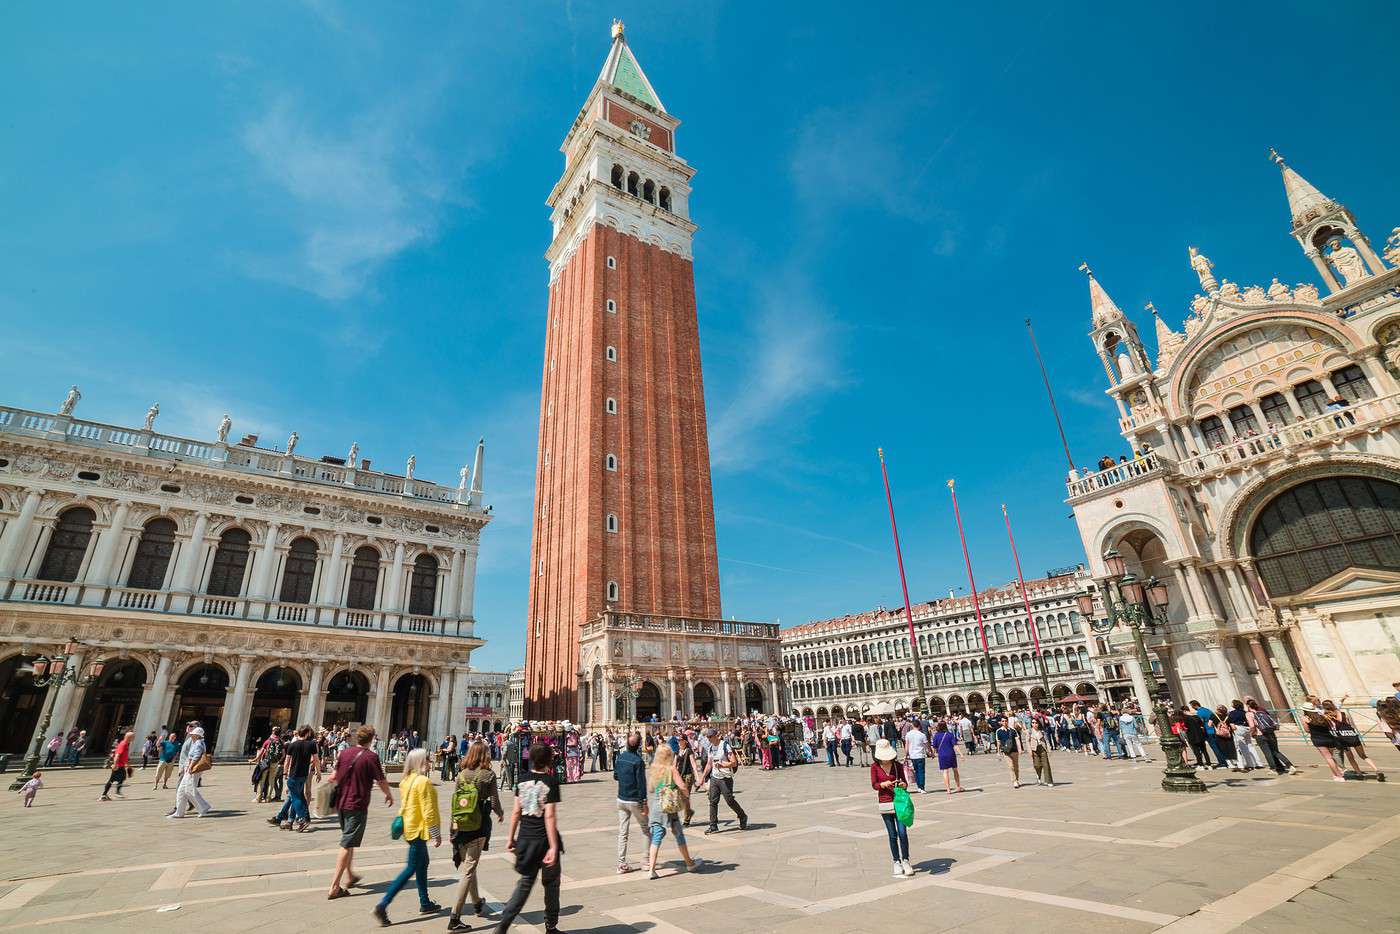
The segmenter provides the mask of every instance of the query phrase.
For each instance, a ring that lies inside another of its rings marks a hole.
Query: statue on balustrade
[[[410,455],[406,465],[406,479],[413,479],[416,466],[416,455]]]
[[[1191,268],[1198,276],[1201,285],[1208,293],[1213,292],[1219,288],[1219,284],[1213,274],[1213,262],[1193,246],[1188,248]]]
[[[62,416],[70,416],[81,397],[81,393],[77,385],[72,385],[57,413]]]
[[[464,493],[467,489],[468,485],[469,471],[468,465],[463,465],[459,471],[459,478],[458,493]]]
[[[287,456],[292,456],[299,440],[299,434],[295,431],[293,431],[288,438],[286,452]]]
[[[357,442],[352,442],[347,458],[347,465],[353,469],[355,466],[358,458],[359,448]]]
[[[159,404],[155,402],[148,410],[145,417],[144,430],[148,432],[153,431],[154,422],[160,411]]]
[[[229,414],[225,413],[219,423],[217,435],[219,443],[226,443],[232,424]]]

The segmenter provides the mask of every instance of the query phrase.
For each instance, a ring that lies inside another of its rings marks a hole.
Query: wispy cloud
[[[762,286],[758,298],[759,312],[755,324],[743,345],[753,350],[740,371],[747,375],[739,381],[731,398],[721,408],[710,429],[711,462],[716,469],[728,468],[748,459],[759,437],[771,429],[801,401],[839,386],[842,382],[832,319],[800,273],[792,272]]]
[[[391,258],[434,235],[444,203],[461,201],[451,193],[448,178],[413,141],[412,128],[405,126],[401,114],[412,109],[386,108],[362,114],[340,127],[319,127],[290,97],[282,97],[244,127],[240,139],[272,193],[269,210],[286,224],[294,240],[287,249],[239,258],[247,274],[301,288],[333,302],[348,299],[365,291],[376,271]]]

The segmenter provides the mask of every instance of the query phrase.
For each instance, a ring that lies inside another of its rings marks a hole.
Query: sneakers
[[[109,801],[113,800],[106,794],[101,794],[98,800],[101,801]]]
[[[892,878],[905,878],[904,867],[902,861],[893,861],[893,867]]]
[[[280,822],[280,829],[285,830],[292,830],[292,822],[288,819]]]
[[[280,823],[279,819],[275,816],[266,819],[266,823],[274,827],[279,827]]]
[[[692,873],[699,872],[701,868],[705,863],[704,859],[698,857],[694,857],[691,863],[685,867],[685,871]]]
[[[902,861],[903,873],[905,877],[911,877],[915,875],[915,871],[911,863],[908,859]]]
[[[464,931],[469,930],[469,925],[462,922],[459,916],[454,915],[450,917],[446,930],[450,932],[455,931]]]
[[[115,793],[117,798],[125,798],[124,794],[119,788]]]
[[[372,915],[381,927],[389,927],[391,923],[387,915],[386,908],[382,905],[376,904],[372,911]]]
[[[438,913],[443,910],[443,906],[432,901],[420,906],[420,914],[426,915]]]
[[[648,878],[651,880],[656,880],[660,878],[655,868],[650,868],[648,871]]]
[[[702,832],[706,835],[714,834],[719,832],[719,827],[716,825],[710,825]]]
[[[617,868],[617,874],[622,875],[630,873],[634,871],[633,867],[625,863],[621,863]]]
[[[740,819],[739,826],[739,830],[743,831],[747,830],[748,826],[748,819],[746,815]]]

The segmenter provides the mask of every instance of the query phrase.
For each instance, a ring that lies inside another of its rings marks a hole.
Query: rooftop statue
[[[62,416],[67,416],[71,415],[77,403],[81,398],[81,393],[77,385],[72,385],[57,413]]]

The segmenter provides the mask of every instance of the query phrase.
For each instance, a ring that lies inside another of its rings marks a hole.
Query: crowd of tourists
[[[771,770],[816,763],[832,768],[865,767],[888,842],[895,878],[912,876],[909,842],[913,795],[927,794],[939,780],[948,796],[965,791],[959,767],[965,756],[997,756],[1012,788],[1021,788],[1024,760],[1039,787],[1054,787],[1053,753],[1126,761],[1150,761],[1144,741],[1154,729],[1137,704],[1088,701],[1034,709],[826,718],[753,715],[722,721],[701,717],[639,724],[637,729],[584,731],[567,721],[518,723],[506,730],[447,736],[430,748],[416,730],[399,731],[384,739],[370,726],[275,728],[249,745],[250,793],[255,803],[278,806],[263,818],[279,830],[306,831],[315,819],[337,819],[342,837],[328,899],[347,898],[363,879],[354,871],[354,853],[363,843],[376,788],[388,809],[398,805],[390,835],[406,842],[406,864],[372,908],[376,921],[388,925],[390,905],[413,882],[422,914],[448,913],[448,931],[467,930],[465,916],[489,914],[477,880],[480,859],[491,843],[493,825],[509,822],[504,845],[514,859],[519,881],[494,921],[496,931],[508,930],[538,882],[544,890],[546,932],[557,931],[564,846],[557,821],[563,786],[590,774],[611,772],[616,788],[618,874],[643,871],[656,880],[661,850],[670,836],[687,872],[702,871],[705,864],[690,852],[685,832],[700,809],[706,834],[749,829],[749,816],[735,797],[735,776],[743,767]],[[1281,775],[1300,771],[1279,746],[1280,715],[1252,697],[1211,707],[1193,700],[1172,710],[1168,726],[1185,744],[1198,767],[1243,772],[1268,768]],[[152,788],[175,792],[169,820],[207,817],[213,808],[201,791],[203,776],[214,764],[202,724],[190,721],[177,731],[163,728],[138,741],[133,731],[120,729],[108,756],[101,801],[119,797],[137,769],[153,768]],[[1363,735],[1346,710],[1346,695],[1335,701],[1310,696],[1297,712],[1289,711],[1337,781],[1352,777],[1386,778],[1366,752]],[[428,897],[429,850],[447,841],[459,879],[447,909]],[[46,745],[45,768],[69,764],[87,749],[86,732],[56,733]],[[1373,702],[1380,730],[1400,749],[1400,681],[1394,694]],[[403,764],[397,803],[385,775],[384,761]],[[24,806],[30,807],[43,784],[41,770],[22,787]],[[449,808],[441,810],[431,771],[451,787]],[[628,859],[633,827],[641,834],[640,866]],[[514,791],[510,812],[502,806],[501,790]],[[733,817],[720,825],[721,803]]]

